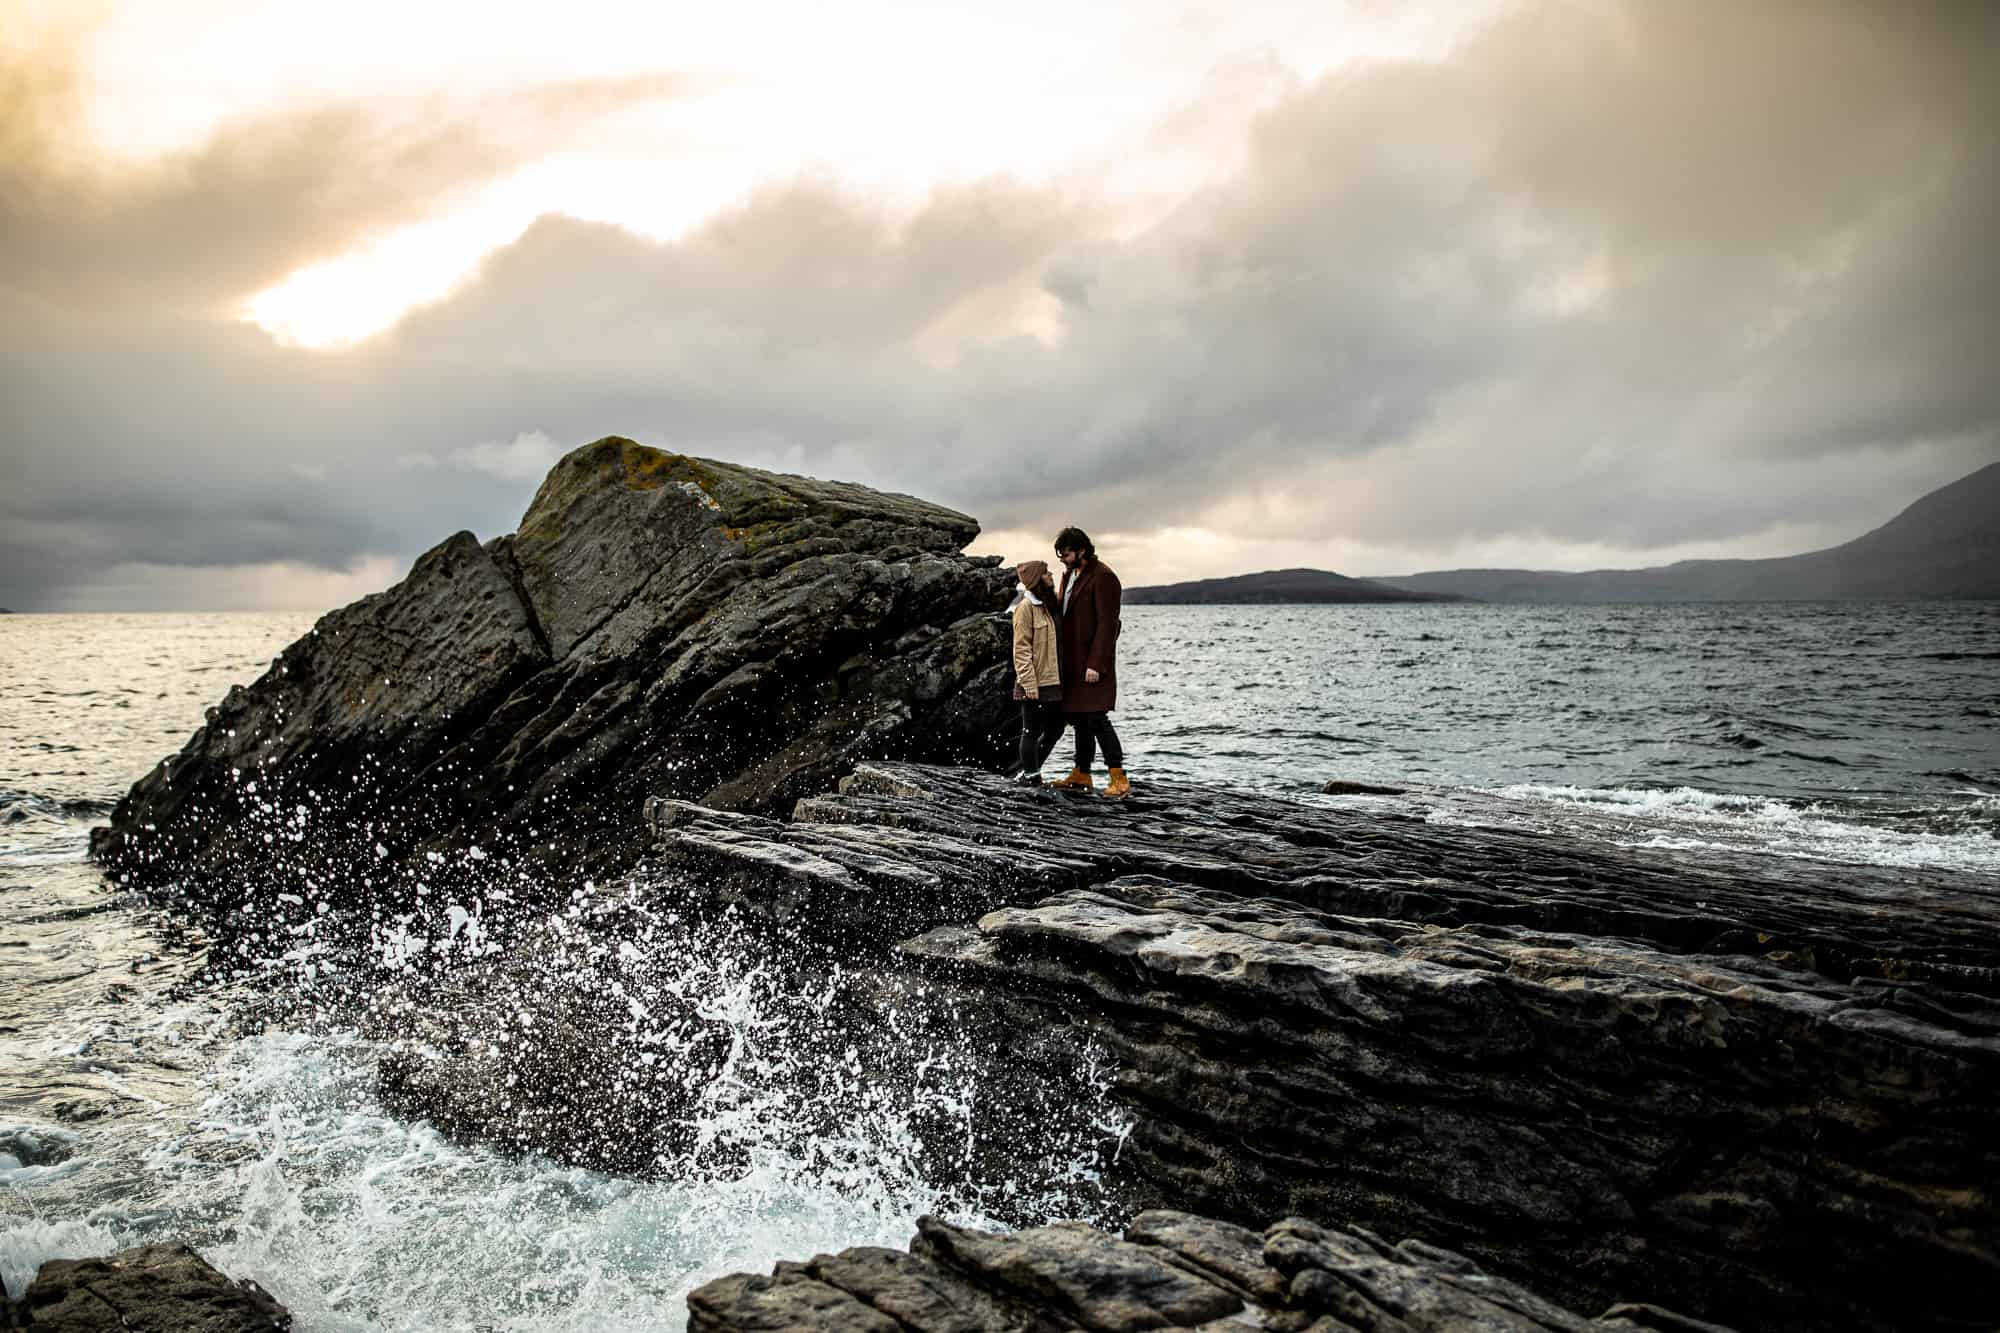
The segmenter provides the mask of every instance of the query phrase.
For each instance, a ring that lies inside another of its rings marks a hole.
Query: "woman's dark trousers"
[[[1080,771],[1089,772],[1093,764],[1097,747],[1101,742],[1107,767],[1123,769],[1124,757],[1121,743],[1113,727],[1108,712],[1072,713],[1068,717],[1075,727],[1075,767]]]
[[[1038,772],[1060,738],[1065,722],[1060,702],[1055,700],[1022,699],[1018,766],[1020,771],[1031,773]]]

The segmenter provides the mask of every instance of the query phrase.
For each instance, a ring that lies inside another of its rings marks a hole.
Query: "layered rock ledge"
[[[1497,829],[1467,828],[1468,798],[1456,798],[1454,825],[1430,823],[1438,797],[1316,806],[1160,782],[1123,805],[1024,790],[985,773],[887,764],[863,766],[838,795],[805,799],[789,824],[655,802],[658,844],[642,871],[698,884],[722,906],[776,924],[800,918],[858,958],[888,947],[984,1019],[1004,1078],[1010,1035],[1069,1032],[1110,1052],[1130,1124],[1111,1187],[1130,1207],[1185,1207],[1241,1224],[1292,1213],[1452,1247],[1577,1309],[1640,1298],[1753,1328],[1985,1328],[2000,1269],[2000,886],[1974,878],[1716,856],[1699,865]]]
[[[781,1262],[770,1276],[735,1275],[705,1285],[689,1295],[690,1333],[730,1333],[805,1328],[871,1333],[1006,1333],[1078,1329],[1109,1333],[1158,1328],[1263,1329],[1275,1333],[1449,1333],[1476,1328],[1494,1333],[1728,1333],[1725,1329],[1643,1304],[1617,1304],[1595,1319],[1582,1317],[1447,1251],[1413,1241],[1391,1247],[1364,1230],[1337,1230],[1292,1217],[1258,1232],[1164,1209],[1140,1215],[1120,1238],[1073,1223],[996,1236],[923,1217],[909,1251],[864,1246],[800,1262]]]

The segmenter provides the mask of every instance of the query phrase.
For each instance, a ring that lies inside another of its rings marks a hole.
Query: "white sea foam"
[[[914,1144],[893,1113],[857,1129],[854,1145],[815,1143],[802,1155],[778,1144],[787,1107],[761,1103],[761,1124],[738,1118],[713,1132],[734,1134],[749,1151],[731,1176],[638,1181],[450,1142],[426,1125],[401,1122],[373,1099],[366,1043],[287,1034],[244,1041],[224,1062],[226,1089],[210,1101],[193,1133],[160,1146],[152,1165],[164,1178],[207,1172],[217,1144],[248,1145],[253,1154],[225,1171],[235,1207],[206,1253],[227,1272],[258,1279],[299,1316],[300,1329],[365,1330],[484,1326],[500,1329],[650,1329],[682,1327],[688,1290],[725,1272],[768,1271],[775,1260],[860,1244],[906,1245],[926,1211],[992,1225],[948,1184],[927,1183],[911,1163]]]
[[[113,1225],[70,1218],[46,1220],[32,1216],[25,1221],[0,1226],[0,1278],[9,1293],[18,1297],[32,1280],[41,1264],[50,1259],[77,1258],[110,1254],[133,1243],[126,1232]]]
[[[881,1087],[832,1040],[854,1016],[819,990],[799,991],[788,968],[729,932],[617,935],[616,959],[549,957],[550,981],[631,983],[635,997],[691,1000],[730,1034],[730,1062],[690,1109],[700,1147],[650,1179],[631,1179],[454,1141],[383,1104],[376,1095],[377,1045],[348,1030],[236,1035],[227,993],[168,1003],[158,988],[185,970],[184,960],[128,971],[127,957],[151,957],[137,900],[102,899],[80,881],[42,879],[19,893],[49,922],[35,934],[36,953],[90,944],[90,957],[151,994],[145,1001],[105,999],[94,985],[58,1004],[68,972],[44,967],[12,981],[44,987],[56,1014],[12,1048],[48,1078],[76,1070],[100,1117],[69,1127],[28,1120],[0,1128],[0,1272],[17,1294],[45,1259],[97,1256],[156,1239],[187,1240],[229,1275],[257,1280],[297,1313],[299,1330],[681,1328],[687,1291],[716,1276],[857,1244],[907,1245],[925,1212],[973,1225],[1094,1214],[1098,1171],[1129,1125],[1108,1100],[1109,1068],[1079,1070],[1087,1094],[1071,1107],[996,1107],[968,1038],[916,995],[876,1012],[918,1071],[913,1083]],[[432,921],[403,923],[403,952],[476,957],[490,953],[477,905],[442,904]],[[1031,1143],[1028,1169],[994,1180],[975,1159],[978,1133]],[[312,918],[265,982],[311,981],[320,964]],[[52,1116],[55,1102],[30,1090],[22,1104]],[[309,984],[297,1017],[317,1029]],[[99,910],[75,917],[72,898]],[[656,976],[658,998],[638,986]]]
[[[1681,787],[1669,789],[1599,788],[1543,784],[1516,784],[1498,788],[1496,794],[1524,803],[1522,820],[1544,827],[1563,823],[1558,812],[1566,809],[1611,817],[1626,833],[1595,824],[1590,830],[1621,846],[1676,850],[1724,849],[1816,860],[1912,868],[1924,867],[2000,873],[2000,840],[1984,822],[1996,807],[1993,797],[1971,797],[1952,813],[1961,829],[1933,833],[1881,827],[1848,810],[1836,810],[1821,802],[1799,802]],[[1433,822],[1469,822],[1441,811]],[[1493,820],[1493,812],[1484,809],[1472,822]]]
[[[704,973],[705,1012],[731,1030],[731,1059],[694,1107],[698,1147],[656,1179],[630,1179],[454,1141],[387,1108],[376,1096],[377,1045],[351,1032],[273,1033],[219,1042],[199,1106],[106,1128],[103,1160],[91,1160],[92,1131],[65,1136],[66,1167],[102,1176],[14,1194],[81,1218],[54,1226],[33,1218],[0,1231],[0,1253],[22,1281],[42,1259],[100,1254],[155,1238],[187,1239],[229,1275],[257,1280],[294,1311],[302,1332],[448,1328],[640,1330],[683,1327],[687,1291],[713,1277],[858,1244],[907,1246],[923,1213],[996,1227],[995,1207],[1014,1216],[1089,1216],[1102,1155],[1128,1127],[1104,1099],[1075,1107],[1075,1126],[980,1115],[979,1060],[912,1014],[883,1014],[922,1056],[914,1088],[873,1087],[858,1063],[833,1062],[838,1132],[799,1135],[825,1108],[800,1104],[808,1064],[816,1097],[828,1096],[825,1046],[811,1025],[831,994],[796,994],[771,981],[781,970],[750,952],[720,951],[675,981]],[[938,1176],[937,1127],[961,1125],[969,1143],[976,1123],[1032,1135],[1044,1167],[1032,1179],[980,1180],[970,1168]],[[1083,1081],[1103,1094],[1112,1071],[1092,1067]]]

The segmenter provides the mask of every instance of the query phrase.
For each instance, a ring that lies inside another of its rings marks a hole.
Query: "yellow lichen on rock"
[[[649,490],[656,489],[671,480],[672,465],[677,461],[685,461],[674,455],[618,437],[625,487],[634,490]]]

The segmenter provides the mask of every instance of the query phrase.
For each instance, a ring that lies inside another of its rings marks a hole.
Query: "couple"
[[[1066,527],[1055,539],[1055,551],[1065,571],[1059,590],[1052,584],[1046,562],[1032,559],[1017,566],[1019,585],[1012,608],[1014,697],[1021,704],[1021,727],[1017,782],[1040,785],[1040,770],[1068,722],[1076,728],[1073,772],[1051,786],[1087,792],[1093,789],[1091,769],[1100,742],[1110,774],[1103,797],[1122,800],[1130,793],[1122,747],[1108,715],[1116,703],[1115,647],[1120,627],[1121,586],[1115,573],[1097,559],[1091,539],[1077,527]]]

